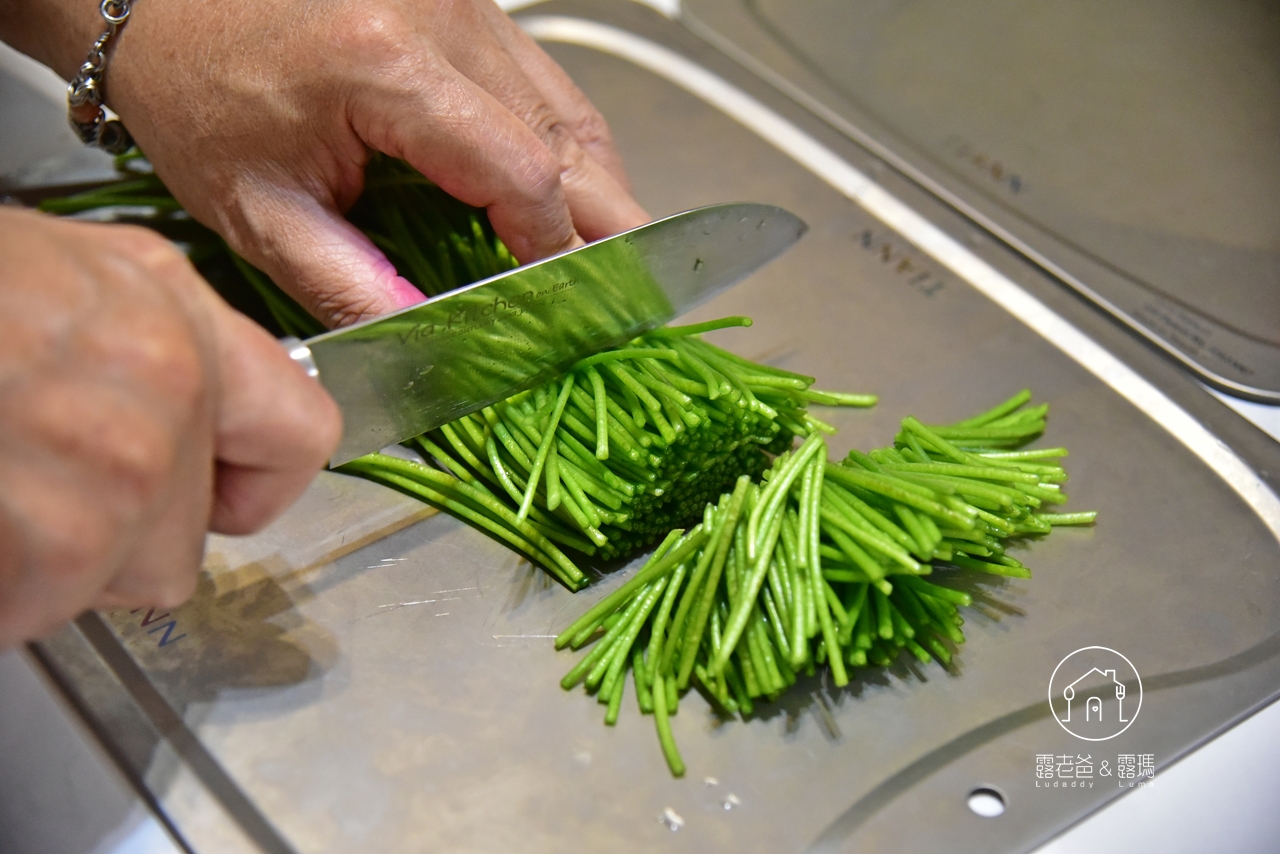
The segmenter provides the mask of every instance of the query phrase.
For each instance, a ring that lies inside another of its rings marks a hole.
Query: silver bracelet
[[[125,24],[130,14],[132,0],[101,0],[100,11],[107,25],[90,50],[86,61],[68,88],[68,112],[70,124],[84,143],[117,154],[127,151],[133,144],[132,138],[119,120],[103,106],[104,78],[107,61],[107,49],[111,41]]]

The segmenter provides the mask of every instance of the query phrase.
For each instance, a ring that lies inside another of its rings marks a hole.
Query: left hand
[[[490,0],[223,0],[137,2],[106,67],[106,95],[162,179],[191,214],[223,235],[233,247],[328,325],[346,325],[423,299],[369,240],[342,217],[363,188],[363,171],[371,149],[402,158],[460,200],[487,210],[494,229],[523,263],[644,223],[649,218],[632,197],[606,122],[562,70]],[[0,36],[9,18],[30,24],[52,8],[76,25],[72,34],[45,26],[45,60],[71,75],[102,26],[96,3],[79,0],[0,0]]]

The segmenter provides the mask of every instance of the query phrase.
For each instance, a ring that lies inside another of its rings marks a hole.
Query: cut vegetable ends
[[[1094,512],[1063,514],[1046,509],[1063,502],[1065,448],[1018,450],[1044,430],[1046,406],[1030,407],[1026,390],[986,413],[953,425],[930,427],[908,416],[893,446],[829,462],[823,437],[814,432],[797,448],[780,454],[758,484],[743,474],[732,492],[706,505],[701,522],[687,531],[673,531],[638,572],[558,635],[556,647],[591,648],[560,682],[566,690],[581,683],[607,705],[606,724],[616,722],[628,671],[642,712],[654,714],[662,750],[674,776],[685,772],[668,722],[684,692],[695,685],[722,714],[750,716],[756,701],[775,699],[801,677],[825,666],[837,688],[848,684],[852,669],[891,664],[902,654],[948,666],[963,638],[961,608],[971,604],[971,597],[953,584],[970,573],[1029,579],[1031,570],[1006,552],[1008,541],[1048,533],[1056,525],[1092,525]],[[950,585],[931,577],[934,567],[945,568]]]

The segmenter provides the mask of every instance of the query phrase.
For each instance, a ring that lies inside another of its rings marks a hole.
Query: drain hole
[[[967,805],[972,812],[983,817],[995,817],[1004,813],[1006,807],[1003,795],[993,788],[984,787],[973,790],[968,796]]]

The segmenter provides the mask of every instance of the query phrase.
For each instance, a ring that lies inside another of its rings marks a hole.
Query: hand
[[[457,198],[487,210],[495,229],[519,260],[527,262],[648,221],[632,196],[604,119],[557,65],[490,0],[342,0],[320,3],[291,0],[233,0],[213,5],[195,0],[137,4],[107,70],[107,97],[169,188],[195,218],[212,227],[326,324],[344,325],[420,301],[423,296],[396,273],[383,254],[341,216],[360,194],[370,148],[406,160]]]
[[[194,590],[206,530],[243,534],[265,525],[302,491],[338,442],[341,421],[334,404],[268,334],[221,302],[170,243],[143,229],[62,221],[0,207],[0,441],[0,647],[47,632],[84,609],[177,605]]]

